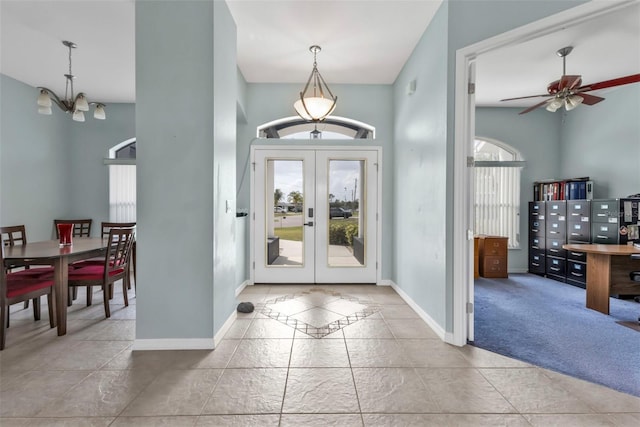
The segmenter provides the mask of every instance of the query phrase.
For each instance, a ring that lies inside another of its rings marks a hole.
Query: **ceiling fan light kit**
[[[62,111],[72,114],[73,121],[81,122],[85,121],[84,113],[90,109],[89,105],[92,104],[96,105],[94,112],[94,118],[101,120],[106,119],[105,104],[97,102],[89,102],[85,94],[81,92],[74,97],[73,79],[76,77],[72,74],[72,65],[71,54],[72,50],[78,46],[74,43],[66,40],[61,43],[69,49],[69,70],[68,74],[64,74],[66,81],[65,94],[63,99],[57,96],[53,90],[39,86],[39,94],[37,99],[38,113],[51,116],[52,112],[51,106],[55,103]]]
[[[314,59],[312,71],[302,92],[300,92],[300,99],[294,103],[294,108],[299,116],[306,121],[318,122],[323,120],[335,110],[337,100],[337,96],[333,95],[327,84],[317,69],[316,54],[321,51],[321,46],[313,45],[308,49],[313,53]]]
[[[503,99],[500,101],[507,101],[531,98],[552,96],[552,98],[546,99],[520,112],[519,114],[525,114],[538,108],[544,106],[547,111],[554,112],[564,106],[566,111],[570,111],[581,104],[588,105],[594,105],[604,100],[605,98],[585,93],[591,91],[640,82],[640,74],[636,74],[582,86],[582,80],[581,75],[566,75],[566,58],[573,50],[573,46],[568,46],[560,49],[555,53],[563,59],[563,73],[560,79],[549,83],[547,87],[547,94],[534,95],[514,98]]]

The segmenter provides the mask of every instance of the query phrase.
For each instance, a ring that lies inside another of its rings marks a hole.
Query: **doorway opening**
[[[375,148],[333,147],[253,147],[252,152],[253,173],[252,186],[252,282],[257,283],[378,283],[379,249],[379,174],[380,150]]]

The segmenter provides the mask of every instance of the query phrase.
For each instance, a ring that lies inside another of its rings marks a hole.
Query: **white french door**
[[[253,223],[252,244],[253,283],[377,283],[378,237],[378,151],[374,149],[324,149],[255,147],[253,151],[252,210]]]

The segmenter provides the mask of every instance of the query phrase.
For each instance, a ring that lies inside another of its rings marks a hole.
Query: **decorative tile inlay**
[[[307,291],[278,297],[256,304],[256,308],[263,314],[272,319],[276,320],[312,337],[317,338],[322,338],[343,328],[378,312],[381,307],[377,304],[373,304],[360,300],[353,296],[340,294],[341,293],[320,288],[312,288]],[[309,298],[304,300],[304,304],[310,306],[309,308],[323,309],[335,313],[329,308],[332,304],[337,306],[336,302],[340,302],[340,313],[336,313],[340,317],[332,322],[316,327],[299,319],[308,311],[304,311],[289,315],[278,311],[278,307],[287,306],[283,303],[296,300],[298,298],[305,297],[320,293],[332,296],[340,299],[330,301],[322,305],[318,305],[311,303]]]

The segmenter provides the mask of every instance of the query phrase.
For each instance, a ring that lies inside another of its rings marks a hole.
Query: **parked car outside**
[[[286,211],[283,207],[277,206],[274,207],[274,212],[277,213],[286,213]]]
[[[352,216],[352,212],[350,210],[346,210],[342,208],[338,207],[331,207],[330,210],[330,219],[334,218],[335,217],[341,217],[346,219]]]

